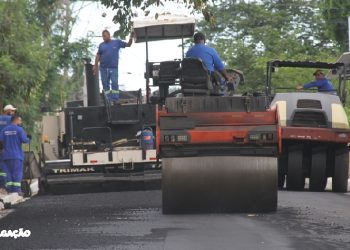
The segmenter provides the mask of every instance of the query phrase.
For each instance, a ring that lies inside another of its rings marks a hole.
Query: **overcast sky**
[[[93,51],[95,55],[98,45],[103,41],[100,35],[102,30],[107,29],[112,33],[118,29],[118,26],[111,21],[114,15],[113,11],[96,2],[78,2],[74,4],[74,13],[78,15],[78,19],[73,29],[72,41],[88,35],[93,35],[92,39],[94,44]],[[121,49],[119,64],[119,83],[120,89],[131,90],[136,90],[140,88],[145,89],[145,81],[144,77],[146,56],[145,53],[145,43],[134,44],[129,48]],[[151,42],[149,45],[149,53],[150,61],[158,61],[180,59],[181,57],[181,40],[170,40],[172,41]],[[190,15],[189,10],[182,7],[177,4],[169,3],[165,7],[159,8],[153,8],[151,14],[169,12],[173,14],[183,14]],[[142,17],[142,11],[138,15]],[[124,40],[128,40],[127,36]],[[105,12],[105,17],[102,16]]]

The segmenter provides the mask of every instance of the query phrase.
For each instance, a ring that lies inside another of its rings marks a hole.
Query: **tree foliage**
[[[49,55],[41,43],[41,35],[40,28],[33,18],[33,11],[24,0],[18,1],[4,2],[0,4],[0,31],[1,35],[0,60],[0,98],[2,104],[11,102],[19,107],[23,114],[27,114],[33,111],[37,111],[38,101],[40,98],[40,92],[43,82],[47,78],[46,67],[46,63]]]
[[[323,15],[327,25],[326,27],[328,32],[333,39],[338,42],[339,46],[341,47],[341,51],[348,51],[348,18],[350,15],[350,1],[338,0],[324,0],[322,5]]]
[[[6,0],[0,2],[0,108],[9,103],[18,107],[19,113],[23,116],[26,129],[31,133],[35,132],[35,124],[41,117],[40,111],[44,107],[48,110],[54,111],[63,106],[65,100],[72,98],[79,92],[83,83],[82,77],[84,62],[83,58],[89,57],[91,44],[88,38],[73,42],[69,41],[71,29],[75,19],[71,12],[71,2],[63,0],[36,0],[32,1],[20,0],[15,1]]]
[[[199,23],[199,29],[205,32],[210,43],[215,46],[221,56],[228,66],[242,70],[246,74],[247,86],[251,88],[262,86],[265,81],[265,74],[266,62],[273,59],[296,60],[321,60],[332,61],[339,53],[338,48],[330,38],[325,31],[325,23],[317,0],[261,0],[259,1],[241,1],[237,2],[227,1],[217,1],[211,10],[216,19],[215,25],[209,25],[205,22]],[[280,78],[283,78],[283,84],[294,86],[310,79],[309,70],[305,74],[293,73],[288,71]]]

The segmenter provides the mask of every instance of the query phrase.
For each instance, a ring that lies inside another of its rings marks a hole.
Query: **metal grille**
[[[299,99],[297,103],[297,108],[307,108],[318,109],[322,109],[322,105],[320,101],[319,100],[305,99]]]
[[[327,120],[323,112],[295,112],[292,122],[292,126],[301,127],[327,127]]]

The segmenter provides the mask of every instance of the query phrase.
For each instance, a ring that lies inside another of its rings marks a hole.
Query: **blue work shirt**
[[[97,52],[100,56],[100,67],[103,68],[118,68],[119,54],[120,47],[121,48],[125,48],[127,44],[127,43],[121,40],[117,39],[113,40],[108,41],[110,42],[103,42],[99,45],[98,52]]]
[[[318,80],[310,82],[311,83],[304,84],[303,88],[308,89],[308,88],[317,87],[319,92],[333,92],[336,90],[333,87],[332,83],[327,79],[325,78]]]
[[[0,133],[4,127],[5,128],[7,125],[11,124],[11,116],[9,115],[0,115]],[[0,162],[2,159],[2,151],[0,151]]]
[[[223,71],[224,69],[224,65],[215,49],[208,46],[204,44],[196,44],[190,48],[186,53],[186,57],[191,58],[199,58],[204,62],[207,67],[208,71],[212,72],[215,70],[219,71]]]
[[[11,116],[9,115],[0,115],[0,131],[4,128],[11,123]]]
[[[2,141],[3,145],[3,151],[2,156],[3,160],[11,160],[13,159],[22,160],[24,159],[24,155],[22,149],[22,143],[28,143],[29,139],[26,134],[22,127],[15,125],[11,124],[7,126],[0,132],[0,141]]]

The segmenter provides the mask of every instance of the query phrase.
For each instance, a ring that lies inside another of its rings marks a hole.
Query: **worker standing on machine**
[[[188,58],[197,58],[201,59],[206,66],[212,78],[213,79],[217,79],[217,77],[215,77],[215,71],[217,71],[224,77],[227,82],[232,82],[234,81],[233,77],[228,74],[221,59],[220,58],[215,49],[205,45],[205,35],[200,32],[196,32],[193,37],[195,45],[193,46],[187,51],[186,56]]]
[[[102,33],[103,42],[99,46],[97,54],[96,53],[95,63],[93,67],[94,74],[96,74],[98,69],[98,64],[100,61],[100,74],[104,92],[106,93],[110,101],[119,101],[118,71],[119,53],[120,48],[130,47],[132,44],[134,36],[133,31],[130,35],[129,41],[125,42],[119,39],[111,39],[109,30],[104,30]]]
[[[7,126],[1,131],[0,136],[0,140],[3,145],[3,169],[6,174],[6,188],[9,193],[17,193],[21,196],[21,183],[23,175],[23,163],[24,155],[22,149],[22,143],[29,143],[29,139],[22,127],[21,128],[22,121],[21,117],[15,115],[11,117],[11,124]]]
[[[336,92],[332,84],[325,76],[322,70],[318,69],[313,74],[316,80],[305,84],[302,86],[298,86],[297,89],[299,90],[304,89],[308,89],[313,87],[317,87],[318,88],[318,92],[322,92],[330,94],[336,94]]]
[[[14,114],[15,116],[16,109],[13,105],[9,104],[4,107],[4,114],[2,115],[0,115],[0,131],[11,123],[11,118]],[[7,193],[6,188],[6,174],[3,170],[3,164],[2,153],[2,149],[0,149],[0,194],[5,194]]]

